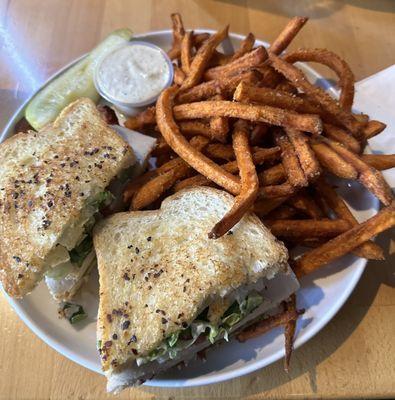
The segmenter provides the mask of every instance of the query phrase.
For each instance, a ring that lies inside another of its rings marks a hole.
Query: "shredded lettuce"
[[[102,208],[110,204],[114,198],[111,192],[107,191],[103,191],[98,193],[89,203],[89,207],[95,208],[93,214],[86,221],[84,225],[84,230],[86,235],[84,239],[76,247],[69,251],[71,263],[79,265],[77,266],[80,267],[86,257],[91,251],[93,246],[91,234],[92,229],[96,222],[95,217],[96,213]]]
[[[96,208],[98,210],[108,205],[113,201],[114,197],[111,192],[107,191],[102,191],[104,192],[100,192],[90,201],[89,205]]]
[[[226,311],[218,324],[212,324],[207,319],[207,314],[208,308],[206,308],[188,328],[173,333],[155,349],[147,355],[143,357],[138,357],[136,361],[138,366],[153,361],[163,362],[169,359],[174,359],[182,351],[193,345],[200,335],[204,334],[210,342],[212,344],[223,337],[228,342],[230,329],[256,308],[263,302],[263,298],[258,292],[250,292],[241,302],[235,301]]]
[[[179,335],[180,333],[180,331],[178,331],[174,333],[167,338],[167,343],[170,348],[174,346],[178,340]]]
[[[234,325],[239,322],[242,317],[241,313],[233,313],[223,318],[222,321],[223,324],[229,327],[231,327]]]
[[[78,265],[79,268],[82,264],[87,255],[91,252],[93,245],[92,237],[88,234],[81,243],[76,247],[70,251],[69,250],[70,258],[71,262]]]
[[[261,304],[263,300],[262,296],[259,293],[255,292],[251,292],[240,304],[240,310],[243,315],[249,314],[250,312],[256,308]]]
[[[87,315],[81,305],[73,303],[66,302],[62,304],[61,310],[65,318],[67,318],[71,324],[75,324],[87,318]]]

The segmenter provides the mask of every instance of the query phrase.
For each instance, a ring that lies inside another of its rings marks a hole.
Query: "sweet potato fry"
[[[180,46],[183,37],[185,33],[185,32],[181,16],[179,13],[173,13],[172,15],[171,13],[172,29],[172,33],[173,39],[172,48],[168,51],[168,55],[170,59],[174,59],[178,57],[179,56]]]
[[[324,198],[319,192],[319,191],[314,188],[310,193],[310,194],[313,198],[315,202],[322,211],[325,218],[333,218],[333,213],[331,209],[327,203],[324,199]]]
[[[185,31],[181,15],[178,13],[172,13],[171,16],[172,26],[173,42],[181,42],[182,39],[185,33]]]
[[[235,76],[226,76],[219,79],[205,82],[180,92],[176,99],[177,104],[189,103],[207,99],[212,97],[218,93],[222,93],[224,95],[230,95],[241,81],[245,81],[252,84],[257,82],[262,79],[262,75],[257,70],[250,70],[252,71],[247,71]]]
[[[220,159],[229,161],[234,160],[236,156],[235,155],[233,148],[229,145],[219,144],[209,144],[205,150],[205,153],[208,157],[216,159]]]
[[[324,120],[332,119],[320,106],[313,103],[306,98],[300,93],[297,97],[294,93],[281,92],[270,87],[266,87],[266,83],[262,86],[252,86],[254,85],[244,81],[239,84],[234,93],[233,100],[248,103],[255,102],[260,104],[300,112],[298,113],[313,114],[317,114]]]
[[[313,151],[310,146],[307,138],[304,133],[290,128],[285,128],[285,132],[293,146],[301,167],[307,180],[312,180],[320,175],[321,169]]]
[[[334,237],[346,231],[351,227],[349,222],[341,219],[336,220],[326,219],[317,219],[285,220],[270,220],[264,219],[264,224],[269,227],[272,233],[276,236],[288,239],[303,238],[327,238]]]
[[[295,37],[305,24],[309,18],[306,17],[296,16],[290,20],[284,28],[273,42],[269,48],[269,51],[277,55],[281,54],[285,50]]]
[[[265,122],[273,125],[290,127],[303,131],[319,134],[322,130],[322,124],[320,118],[314,115],[303,114],[299,114],[289,111],[271,107],[231,102],[232,101],[204,101],[192,103],[177,105],[173,108],[175,119],[180,120],[199,118],[209,118],[215,116],[221,116],[237,118],[258,122]]]
[[[139,189],[135,195],[132,200],[130,210],[139,210],[147,206],[157,200],[165,192],[173,185],[176,171],[174,170],[170,170],[150,180]]]
[[[171,148],[170,147],[161,136],[158,139],[155,147],[151,153],[151,156],[156,157],[166,154],[168,154],[172,152]]]
[[[265,199],[261,199],[256,201],[252,209],[255,214],[256,214],[261,218],[265,217],[267,215],[285,202],[291,196],[286,196],[281,198]]]
[[[350,111],[353,103],[354,95],[354,89],[355,81],[354,76],[348,64],[336,54],[326,49],[299,49],[285,55],[284,60],[290,63],[301,62],[316,62],[325,65],[334,71],[339,78],[339,87],[341,88],[341,92],[339,102],[340,104],[345,110]]]
[[[322,211],[313,198],[309,196],[306,192],[299,192],[292,197],[291,197],[288,203],[301,212],[313,219],[321,219],[325,217]],[[343,218],[340,215],[339,218]]]
[[[207,70],[204,74],[204,80],[208,81],[218,79],[225,75],[232,75],[240,71],[252,68],[261,64],[267,59],[267,50],[262,46],[260,46],[255,49],[245,54],[241,57],[234,60],[222,66],[214,67]]]
[[[254,147],[252,157],[253,157],[253,161],[255,165],[259,165],[273,160],[278,158],[280,154],[280,148],[277,146],[269,148],[264,148]],[[238,173],[239,171],[237,162],[232,161],[220,166],[227,171],[233,173]],[[212,148],[210,144],[206,149]]]
[[[182,168],[185,163],[183,159],[179,157],[177,157],[170,160],[166,163],[157,168],[156,169],[157,174],[161,174],[166,172],[170,170]],[[209,142],[207,138],[197,135],[199,136],[192,137],[190,141],[191,146],[195,148],[200,151],[204,148],[206,147]]]
[[[192,168],[184,161],[180,158],[171,160],[156,170],[158,175],[149,181],[139,189],[133,198],[131,205],[131,210],[139,210],[146,207],[159,198],[165,192],[172,187],[176,181],[185,177],[188,173],[192,172]],[[198,136],[191,139],[191,147],[196,149],[197,151],[201,151],[208,143],[208,139],[200,136]]]
[[[206,147],[204,152],[208,157],[216,159],[220,159],[230,161],[235,160],[236,156],[231,145],[228,145],[216,143],[211,143]],[[272,161],[276,159],[280,154],[280,148],[277,146],[269,148],[263,148],[256,146],[252,147],[254,163],[257,164],[262,164],[263,162]],[[229,167],[233,170],[229,172],[238,172],[238,169],[234,163],[232,164],[228,163],[221,166],[225,168]],[[234,165],[234,168],[229,165]]]
[[[201,33],[197,34],[193,34],[193,44],[195,48],[199,48],[202,44],[205,41],[210,37],[210,33]],[[171,60],[175,60],[179,58],[181,54],[181,44],[177,42],[167,53],[169,57]]]
[[[177,192],[188,187],[199,186],[213,186],[214,184],[213,182],[204,176],[199,174],[182,180],[175,184],[174,187],[174,191]]]
[[[243,56],[252,50],[255,42],[255,36],[251,33],[249,33],[241,43],[240,46],[231,57],[229,61],[233,61]]]
[[[215,49],[228,35],[228,26],[222,30],[214,34],[208,39],[202,45],[197,52],[190,66],[190,70],[188,76],[184,81],[181,87],[184,90],[190,88],[194,86],[200,82],[203,76],[205,70]]]
[[[165,173],[172,170],[176,170],[183,167],[185,163],[180,157],[177,157],[172,159],[160,166],[155,170],[158,176],[159,175]]]
[[[188,75],[190,70],[190,66],[192,57],[193,35],[193,31],[189,31],[187,32],[186,32],[181,42],[181,67],[186,76],[187,75]]]
[[[270,64],[265,63],[262,65],[254,68],[254,70],[256,70],[260,72],[262,76],[262,79],[257,86],[261,87],[265,87],[274,88],[282,81],[284,80],[284,77],[271,66]]]
[[[180,55],[181,51],[181,47],[178,45],[176,46],[172,46],[171,49],[168,50],[167,53],[168,56],[172,61],[177,59]]]
[[[232,137],[233,147],[236,159],[238,165],[241,183],[241,191],[239,195],[235,197],[234,203],[230,210],[223,217],[213,228],[209,234],[209,238],[215,239],[222,236],[238,223],[245,213],[247,212],[254,202],[258,193],[259,183],[248,140],[248,123],[240,119],[235,125],[234,131]]]
[[[173,154],[172,156],[172,152],[167,153],[166,155],[166,153],[159,155],[156,159],[156,163],[155,163],[157,168],[162,166],[170,161],[171,161]]]
[[[125,125],[128,128],[132,130],[141,130],[146,125],[151,125],[155,124],[156,120],[155,119],[155,106],[152,106],[143,111],[139,114],[137,116],[131,117],[130,117],[126,120]]]
[[[395,154],[385,155],[387,154],[373,154],[375,155],[368,154],[364,154],[362,155],[361,156],[362,160],[373,168],[377,169],[378,170],[383,170],[390,169],[395,167]]]
[[[218,117],[214,117],[210,119],[210,127],[212,131],[216,133],[216,135],[219,139],[217,140],[223,143],[226,142],[229,130],[229,126],[228,117],[219,116]],[[212,100],[225,100],[224,95],[223,97],[220,93],[212,98]]]
[[[264,140],[269,134],[269,125],[262,123],[257,123],[255,127],[252,129],[250,139],[251,145],[261,145],[264,141]]]
[[[208,66],[210,68],[218,66],[227,64],[230,60],[232,58],[233,54],[225,54],[221,52],[216,50],[213,54],[210,60],[210,62]]]
[[[357,114],[354,114],[354,118],[358,120],[360,122],[366,127],[369,121],[369,116],[365,114],[361,113]]]
[[[341,128],[327,123],[323,123],[325,136],[342,144],[350,150],[354,152],[359,154],[361,151],[361,146],[359,142],[351,135]]]
[[[210,123],[210,127],[212,131],[216,132],[217,137],[219,138],[218,141],[222,142],[226,142],[227,136],[229,131],[229,127],[228,118],[226,117],[218,116],[220,117],[215,117],[211,118]]]
[[[256,102],[265,105],[297,111],[303,104],[304,100],[294,95],[269,88],[265,87],[259,87],[253,86],[245,82],[241,82],[237,87],[232,98],[236,101],[247,103]]]
[[[266,162],[271,162],[276,160],[280,158],[281,150],[279,146],[272,146],[274,147],[266,148],[254,147],[253,150],[254,150],[253,155],[254,165],[258,165],[262,164]]]
[[[377,135],[383,131],[386,127],[386,124],[383,123],[379,121],[374,120],[370,120],[364,128],[363,131],[365,141],[366,140],[371,138]]]
[[[266,218],[269,220],[288,219],[293,219],[291,218],[298,214],[298,210],[295,208],[285,204],[283,204],[272,211],[268,214]]]
[[[322,245],[328,241],[328,238],[299,238],[295,239],[287,240],[287,246],[294,247],[298,246],[310,248],[316,248]]]
[[[360,157],[339,143],[325,138],[323,138],[328,145],[345,160],[351,164],[358,172],[358,180],[370,191],[385,205],[391,204],[393,198],[391,189],[380,172],[366,164]]]
[[[175,84],[181,86],[183,83],[186,77],[186,76],[183,70],[177,66],[175,64],[173,67],[174,71],[174,75],[173,79]]]
[[[284,183],[276,185],[272,185],[264,186],[259,189],[258,197],[261,198],[279,198],[293,194],[296,191],[295,186],[291,185],[288,181],[284,182]]]
[[[272,65],[276,70],[285,76],[285,78],[297,88],[307,94],[312,100],[318,104],[337,121],[345,127],[354,135],[358,137],[363,126],[358,120],[356,120],[351,112],[342,109],[331,96],[322,89],[310,83],[307,79],[302,71],[271,53],[270,53],[269,57]]]
[[[293,146],[285,134],[278,131],[274,133],[275,143],[280,146],[281,150],[282,163],[290,184],[295,187],[307,186],[308,182],[302,168]]]
[[[276,87],[276,90],[280,92],[280,93],[283,92],[292,95],[297,95],[298,93],[297,89],[287,81],[285,80],[281,81]]]
[[[124,203],[128,203],[139,189],[154,177],[158,174],[156,170],[151,170],[140,176],[128,183],[123,193],[123,199]]]
[[[254,164],[258,165],[271,160],[278,157],[280,151],[279,147],[275,147],[271,148],[253,148],[254,152],[252,156]],[[201,175],[197,175],[178,182],[174,188],[176,192],[186,187],[195,186],[203,186],[210,185],[211,181],[205,177]],[[238,166],[236,161],[232,161],[220,166],[226,171],[234,174],[239,172]],[[207,155],[208,149],[213,145],[208,145],[205,151]]]
[[[227,172],[208,158],[204,156],[198,151],[192,148],[185,138],[182,135],[173,118],[173,114],[172,109],[175,96],[177,92],[177,88],[171,87],[163,91],[159,97],[156,105],[157,123],[163,137],[174,151],[196,170],[206,176],[220,186],[234,194],[240,193],[240,182],[238,178]],[[173,108],[175,113],[176,107]]]
[[[390,206],[385,208],[378,212],[375,216],[332,239],[321,246],[305,253],[294,262],[294,271],[298,277],[305,275],[312,272],[321,266],[329,263],[337,259],[353,250],[376,235],[395,225],[395,206],[393,202]]]
[[[332,210],[336,215],[337,217],[345,220],[349,222],[352,227],[358,225],[358,222],[353,215],[349,209],[344,201],[331,186],[326,183],[324,179],[319,179],[315,185],[317,190],[327,204]],[[367,241],[352,251],[357,255],[369,259],[381,260],[385,258],[384,257],[383,251],[378,245],[371,241]]]
[[[317,142],[312,142],[311,145],[314,152],[321,165],[328,171],[337,176],[341,178],[348,179],[357,179],[358,174],[356,169],[342,158],[338,154],[325,144]]]
[[[258,178],[261,186],[275,185],[276,184],[283,183],[287,178],[287,176],[283,165],[280,163],[260,172],[258,175]]]
[[[173,33],[173,42],[172,47],[167,53],[170,59],[174,60],[179,58],[181,54],[181,42],[183,37],[185,33],[182,23],[181,18],[176,17],[174,20],[172,17]],[[210,37],[210,34],[206,32],[203,33],[193,34],[192,38],[193,44],[195,48],[199,48],[202,44],[204,42]]]
[[[212,130],[210,126],[206,123],[202,122],[198,120],[191,120],[189,121],[180,121],[178,125],[181,132],[187,137],[198,135],[207,137],[212,140],[217,141],[222,141],[224,140],[223,136],[219,135],[218,132]]]
[[[202,32],[204,33],[195,33],[193,36],[193,43],[196,49],[198,49],[206,40],[210,38],[211,35],[207,32]]]
[[[292,320],[296,321],[298,317],[304,313],[304,310],[289,310],[266,318],[248,327],[240,333],[236,335],[237,341],[244,342],[252,338],[257,337],[275,328],[276,327],[283,326]]]
[[[284,368],[287,373],[289,371],[290,361],[293,350],[293,345],[296,328],[296,324],[297,320],[295,319],[291,319],[286,323],[284,332],[285,342],[285,351]],[[294,292],[286,302],[285,307],[287,312],[297,312],[296,303],[296,296]]]

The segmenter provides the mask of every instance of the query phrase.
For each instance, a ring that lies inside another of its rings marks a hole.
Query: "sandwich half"
[[[99,223],[94,230],[94,244],[97,255],[100,280],[100,301],[98,319],[98,345],[104,371],[108,379],[107,390],[117,392],[126,387],[140,384],[158,373],[192,357],[199,351],[223,339],[228,340],[229,335],[247,326],[297,290],[299,284],[287,264],[288,255],[285,246],[274,237],[255,215],[247,213],[239,223],[226,235],[216,240],[209,239],[207,234],[212,226],[223,216],[232,205],[234,197],[222,191],[206,187],[197,187],[178,192],[164,200],[160,210],[118,213]]]
[[[78,288],[87,272],[96,261],[92,243],[91,232],[99,210],[109,202],[112,196],[106,189],[111,182],[134,164],[135,157],[129,145],[102,119],[93,102],[88,99],[79,99],[64,109],[55,121],[38,132],[18,133],[0,144],[0,278],[4,288],[10,296],[20,298],[28,293],[45,277],[49,290],[57,301],[69,300]]]

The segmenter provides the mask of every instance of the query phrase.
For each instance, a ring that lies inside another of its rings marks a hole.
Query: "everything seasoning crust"
[[[82,210],[88,199],[104,189],[119,172],[134,162],[134,156],[128,145],[111,129],[102,120],[93,102],[87,99],[80,99],[66,108],[52,125],[47,126],[39,132],[19,133],[4,142],[0,147],[1,158],[0,175],[0,278],[7,292],[14,297],[20,297],[32,290],[44,271],[44,259],[62,235],[65,229],[79,220]]]
[[[98,327],[101,355],[104,371],[145,354],[157,346],[161,341],[172,333],[186,327],[195,319],[199,312],[216,298],[223,296],[243,285],[254,282],[259,278],[277,273],[286,263],[288,255],[283,245],[277,241],[255,216],[247,214],[240,224],[233,229],[233,234],[214,241],[207,238],[207,229],[218,216],[218,210],[209,214],[198,207],[200,200],[202,207],[210,207],[211,202],[223,202],[223,213],[232,203],[232,196],[211,188],[197,188],[180,192],[164,201],[160,210],[117,214],[100,223],[94,230],[94,244],[97,255],[100,280],[100,301]],[[243,239],[248,229],[254,229],[254,238],[263,244],[258,248],[250,245],[251,239]]]

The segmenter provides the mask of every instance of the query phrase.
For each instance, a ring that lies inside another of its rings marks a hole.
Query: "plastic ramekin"
[[[157,99],[161,91],[168,87],[172,84],[173,80],[174,70],[173,65],[170,59],[166,53],[159,47],[155,45],[148,42],[141,41],[135,40],[131,40],[131,41],[118,47],[100,61],[96,67],[94,74],[94,83],[97,90],[102,97],[106,100],[111,103],[121,112],[129,116],[133,116],[136,115],[142,111],[148,106],[154,103]],[[131,102],[122,102],[115,99],[104,90],[101,86],[98,79],[98,72],[103,62],[106,58],[110,56],[121,48],[127,46],[132,46],[134,45],[140,45],[149,47],[159,51],[162,55],[168,65],[169,71],[169,76],[167,81],[163,88],[154,96],[144,101],[135,103]]]

